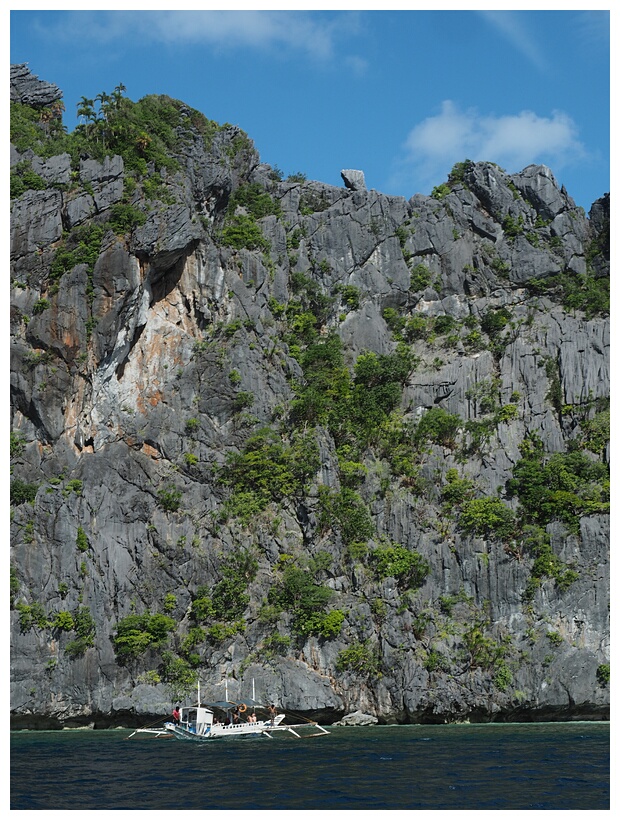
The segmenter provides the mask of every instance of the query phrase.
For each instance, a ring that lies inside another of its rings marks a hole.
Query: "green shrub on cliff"
[[[513,511],[508,507],[497,497],[491,496],[466,501],[462,504],[459,519],[459,525],[465,534],[483,537],[495,537],[499,539],[508,539],[514,534],[515,526],[515,517]]]
[[[25,482],[20,479],[14,479],[10,485],[10,502],[11,506],[18,506],[26,502],[34,502],[38,489],[38,484]]]
[[[186,660],[175,655],[172,651],[166,650],[162,654],[161,680],[166,684],[172,701],[181,701],[186,697],[195,693],[198,677],[198,671]]]
[[[79,264],[86,264],[88,274],[92,274],[95,264],[101,253],[102,243],[106,230],[104,226],[92,223],[79,226],[63,237],[62,243],[56,252],[50,266],[49,275],[50,280],[56,281]]]
[[[132,614],[123,618],[118,622],[115,635],[112,640],[118,660],[135,659],[149,649],[156,649],[162,646],[166,641],[169,633],[176,629],[176,622],[171,617],[161,614],[151,614],[147,612],[141,615]]]
[[[375,528],[368,508],[359,494],[349,488],[345,487],[338,491],[321,484],[319,488],[319,504],[318,527],[323,531],[332,528],[339,531],[344,544],[348,545],[354,542],[365,542],[375,534]]]
[[[75,627],[74,619],[71,613],[67,611],[60,611],[55,614],[53,621],[50,624],[53,629],[60,631],[72,631]]]
[[[157,493],[160,506],[166,511],[171,512],[175,512],[179,510],[183,493],[173,485],[169,484],[161,488]]]
[[[568,310],[574,311],[578,310],[583,311],[587,319],[608,315],[610,310],[610,281],[608,276],[596,276],[589,272],[585,274],[577,274],[571,271],[547,277],[530,279],[525,285],[532,295],[545,295],[560,302]]]
[[[11,199],[18,197],[27,190],[45,190],[48,186],[47,182],[33,171],[32,167],[30,162],[19,162],[11,169],[10,176],[10,195]]]
[[[395,578],[400,589],[414,589],[420,587],[430,572],[430,563],[417,552],[398,545],[382,545],[371,551],[371,561],[379,578],[383,579],[389,577]]]
[[[336,671],[341,672],[350,671],[361,677],[370,678],[376,678],[381,677],[381,660],[379,650],[371,645],[369,641],[356,641],[345,649],[339,652],[336,662]]]
[[[597,667],[596,674],[596,678],[600,685],[604,686],[610,682],[610,664],[601,664]]]
[[[463,425],[462,419],[456,414],[451,414],[441,408],[433,407],[426,411],[419,420],[414,433],[414,441],[419,445],[426,443],[436,444],[451,448],[455,447],[457,436]]]
[[[74,626],[76,638],[65,647],[65,652],[71,657],[78,657],[84,654],[86,650],[94,646],[94,641],[96,630],[96,624],[89,608],[85,606],[80,606],[73,614]]]
[[[522,457],[515,466],[506,486],[509,496],[518,497],[522,510],[522,515],[527,522],[544,526],[554,520],[561,520],[570,532],[578,533],[579,529],[579,519],[586,515],[609,512],[609,470],[606,464],[594,460],[584,452],[578,451],[546,455],[539,439],[532,437],[525,440],[521,448]]]
[[[260,227],[252,216],[241,214],[237,214],[230,217],[228,217],[220,235],[220,240],[223,244],[234,248],[238,250],[242,249],[270,251],[270,243],[264,236]]]
[[[488,635],[487,630],[489,626],[488,619],[478,616],[465,631],[462,637],[468,658],[469,666],[473,668],[491,669],[497,665],[498,671],[504,668],[503,660],[509,651],[510,643],[510,638],[505,638],[498,641]],[[508,684],[506,673],[500,673],[500,683]]]
[[[237,207],[242,207],[255,219],[259,219],[269,215],[281,216],[282,211],[280,203],[273,199],[269,193],[261,186],[257,183],[252,183],[239,187],[231,196],[228,208],[228,214],[233,215]]]
[[[19,612],[19,622],[21,632],[26,632],[35,627],[42,629],[49,627],[49,621],[43,607],[37,600],[31,604],[26,604],[20,601],[15,605],[15,609]]]
[[[76,538],[76,546],[80,552],[86,552],[89,548],[89,543],[87,535],[82,527],[78,527]]]
[[[240,453],[229,454],[219,474],[219,482],[232,488],[232,495],[228,503],[228,511],[237,515],[247,522],[258,511],[264,510],[270,502],[298,496],[302,493],[307,482],[316,472],[320,465],[316,440],[311,433],[294,433],[289,443],[284,442],[275,430],[265,427],[250,436]]]
[[[328,640],[335,638],[340,632],[345,616],[343,611],[338,609],[326,611],[326,607],[333,594],[332,590],[317,583],[314,579],[312,573],[290,563],[285,568],[279,581],[269,589],[268,603],[279,611],[289,611],[293,616],[292,631],[301,637],[316,635]]]

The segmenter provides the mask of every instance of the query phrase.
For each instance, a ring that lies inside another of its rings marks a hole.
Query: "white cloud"
[[[573,23],[581,44],[589,48],[595,47],[604,50],[604,53],[609,50],[610,42],[610,11],[605,9],[601,10],[581,11],[576,13],[573,17]]]
[[[351,71],[354,76],[359,77],[363,77],[368,73],[369,67],[369,63],[366,59],[353,55],[344,58],[344,63]]]
[[[214,11],[119,11],[97,12],[80,11],[67,13],[54,32],[48,28],[48,36],[62,36],[75,42],[104,43],[112,43],[120,38],[125,39],[130,36],[135,40],[173,45],[194,44],[202,43],[217,48],[286,48],[322,59],[330,57],[333,53],[336,36],[345,31],[345,21],[339,16],[326,16],[294,11],[262,11],[252,10]]]
[[[511,43],[528,61],[541,71],[545,71],[547,66],[543,50],[536,40],[535,36],[526,28],[524,14],[517,11],[479,11],[483,18]]]
[[[306,15],[293,12],[261,11],[209,11],[205,12],[159,12],[154,15],[158,38],[167,42],[209,42],[217,45],[262,47],[285,46],[304,51],[319,57],[327,57],[332,53],[333,33],[330,25],[312,20]]]
[[[523,111],[514,115],[481,115],[476,109],[460,110],[450,99],[442,102],[441,113],[424,120],[411,130],[405,143],[405,153],[399,174],[401,178],[415,176],[422,184],[434,184],[444,180],[454,163],[466,159],[495,162],[511,173],[519,171],[529,164],[542,162],[557,169],[585,158],[587,152],[577,138],[577,129],[571,118],[561,111],[553,111],[550,117],[542,117],[531,111]]]

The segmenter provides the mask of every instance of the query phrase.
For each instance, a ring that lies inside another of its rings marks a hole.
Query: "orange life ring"
[[[243,713],[245,712],[247,708],[245,704],[244,703],[240,703],[238,707],[238,711],[241,713]]]

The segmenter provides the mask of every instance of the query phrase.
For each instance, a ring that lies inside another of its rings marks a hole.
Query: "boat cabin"
[[[186,730],[199,735],[207,733],[210,729],[213,723],[213,713],[209,708],[193,706],[191,707],[182,707],[180,710],[180,725]]]

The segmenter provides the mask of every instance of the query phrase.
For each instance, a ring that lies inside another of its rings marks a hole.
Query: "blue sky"
[[[133,101],[147,94],[167,94],[189,104],[217,122],[238,124],[252,138],[263,160],[289,174],[302,171],[309,178],[341,186],[341,168],[363,169],[368,188],[408,198],[418,192],[426,194],[445,179],[453,164],[466,159],[494,161],[512,173],[532,163],[546,163],[577,204],[588,211],[593,201],[609,190],[610,157],[609,12],[589,2],[590,10],[524,11],[445,10],[431,11],[265,11],[247,10],[207,11],[29,10],[23,3],[10,13],[10,62],[27,62],[34,74],[61,87],[66,107],[65,124],[73,130],[77,102],[123,83]]]

